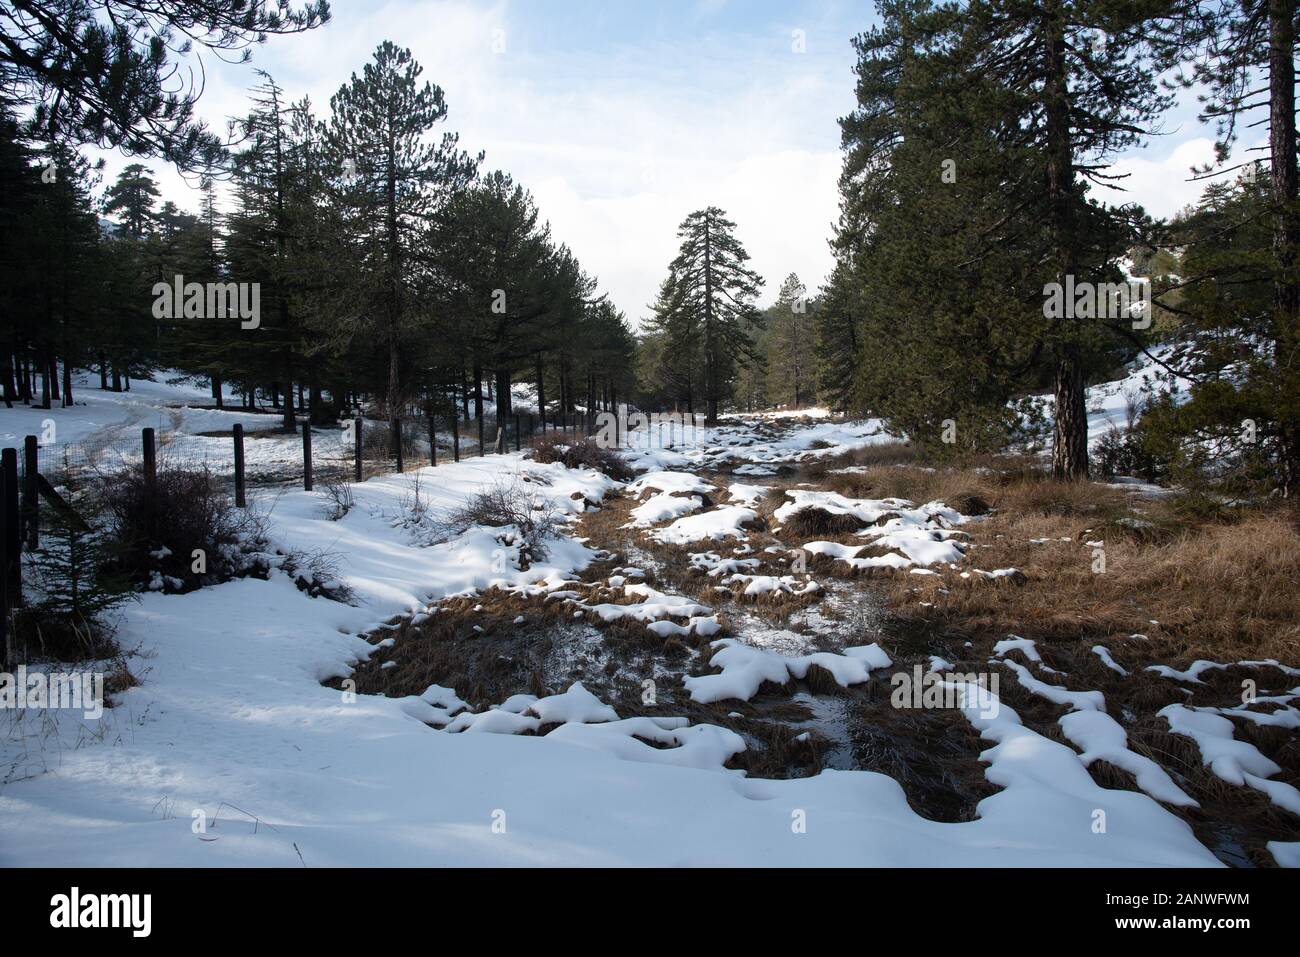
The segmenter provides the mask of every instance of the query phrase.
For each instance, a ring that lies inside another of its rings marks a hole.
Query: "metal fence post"
[[[236,423],[233,427],[235,482],[235,490],[236,506],[241,507],[246,507],[245,480],[244,433],[242,424]]]

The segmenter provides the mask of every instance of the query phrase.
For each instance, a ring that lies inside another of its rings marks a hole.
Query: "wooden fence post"
[[[233,427],[235,482],[235,495],[237,507],[246,507],[245,481],[244,432],[242,424],[236,423]]]
[[[458,463],[460,459],[459,428],[459,416],[455,415],[451,416],[453,435],[453,447],[454,461]]]
[[[516,414],[515,417],[515,442],[516,452],[521,451],[520,415]]]
[[[304,488],[307,492],[313,490],[312,432],[310,419],[304,422],[303,433]]]
[[[16,639],[11,635],[10,622],[11,603],[10,599],[7,549],[4,545],[8,539],[7,509],[2,506],[8,495],[8,480],[3,468],[0,468],[0,655],[6,668],[17,660]]]
[[[24,454],[24,467],[23,506],[27,548],[33,550],[39,546],[39,498],[37,486],[37,474],[39,469],[38,444],[36,435],[29,435],[25,437]]]
[[[395,448],[396,462],[396,468],[398,473],[403,472],[404,468],[401,427],[401,419],[394,416],[391,420],[391,433]]]
[[[5,524],[3,540],[6,557],[7,580],[6,585],[10,594],[11,607],[21,607],[23,603],[21,573],[21,556],[22,542],[20,524],[19,491],[17,460],[17,449],[7,447],[0,456],[0,470],[3,474],[4,484],[3,505]]]
[[[478,417],[478,453],[480,457],[485,454],[484,417],[481,413]]]
[[[143,428],[142,433],[143,467],[146,487],[151,495],[156,491],[156,453],[155,432],[154,428]]]
[[[353,420],[354,434],[354,463],[355,481],[360,484],[363,480],[363,440],[362,433],[364,420],[360,415]]]

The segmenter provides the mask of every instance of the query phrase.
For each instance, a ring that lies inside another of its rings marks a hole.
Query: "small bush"
[[[1167,469],[1149,449],[1141,431],[1131,429],[1124,432],[1113,426],[1093,447],[1093,455],[1098,469],[1103,476],[1110,479],[1120,476],[1132,476],[1141,478],[1149,482],[1159,481],[1167,477]]]
[[[590,438],[573,439],[560,434],[539,439],[533,447],[531,458],[537,462],[545,464],[558,462],[571,469],[591,468],[601,472],[618,481],[627,481],[633,478],[633,472],[619,453],[615,450],[603,447]]]
[[[254,569],[264,538],[263,517],[252,510],[236,508],[232,497],[206,466],[184,469],[159,464],[152,489],[141,468],[100,476],[95,493],[113,549],[111,570],[137,586],[151,590],[182,592],[231,579]]]
[[[322,597],[349,604],[355,595],[350,586],[340,578],[339,557],[337,553],[321,549],[307,551],[295,551],[278,556],[275,561],[283,572],[289,575],[299,589],[314,598]]]
[[[327,478],[321,483],[320,487],[323,499],[322,510],[325,517],[332,521],[338,521],[348,514],[355,503],[351,483],[342,476],[335,475]]]
[[[51,508],[43,522],[39,547],[31,555],[28,565],[33,591],[26,605],[15,612],[16,645],[54,660],[92,660],[112,657],[117,651],[109,613],[120,604],[134,597],[126,580],[111,571],[109,544],[102,530],[74,516]]]
[[[465,505],[442,516],[440,524],[449,535],[456,535],[478,526],[510,530],[500,538],[504,543],[518,548],[522,568],[547,556],[547,539],[557,536],[561,522],[561,515],[550,497],[544,493],[513,480],[498,479],[495,483],[471,498]]]

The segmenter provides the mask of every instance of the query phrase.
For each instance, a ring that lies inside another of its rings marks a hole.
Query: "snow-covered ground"
[[[1024,727],[1013,709],[955,677],[946,678],[988,749],[981,757],[998,792],[979,803],[977,820],[942,824],[915,813],[898,782],[881,773],[831,770],[794,780],[755,780],[722,764],[744,744],[731,731],[666,713],[652,718],[619,715],[580,685],[543,699],[519,694],[492,711],[468,712],[452,689],[435,686],[416,698],[388,698],[337,690],[321,682],[346,677],[377,648],[360,637],[401,614],[434,615],[438,599],[501,587],[573,601],[583,614],[633,615],[659,634],[715,631],[708,609],[635,583],[636,569],[616,569],[633,605],[587,605],[569,588],[571,577],[597,558],[593,548],[568,535],[552,542],[548,558],[524,571],[493,530],[477,528],[433,546],[401,519],[417,474],[428,507],[447,510],[497,481],[521,478],[570,517],[600,502],[617,484],[598,472],[535,464],[514,453],[374,479],[355,488],[355,506],[339,521],[325,517],[321,493],[261,493],[271,543],[280,549],[334,553],[353,604],[309,597],[280,571],[180,595],[148,594],[122,611],[119,638],[140,680],[95,722],[69,711],[0,712],[0,865],[699,865],[1214,866],[1218,862],[1182,821],[1145,792],[1101,788],[1085,769],[1091,759],[1128,760],[1121,729],[1096,724],[1097,692],[1073,695],[1066,733],[1085,754]],[[672,541],[743,544],[756,486],[733,485],[736,501],[697,511],[661,497],[714,490],[695,473],[727,464],[738,474],[765,474],[800,459],[888,439],[877,424],[823,420],[774,430],[760,422],[728,422],[672,449],[645,433],[632,439],[645,509],[637,518]],[[718,671],[687,686],[698,702],[752,695],[762,683],[822,666],[842,685],[862,682],[891,662],[881,648],[865,643],[837,654],[787,655],[724,638],[705,651]],[[81,391],[88,405],[55,412],[62,440],[167,419],[177,453],[199,456],[196,432],[214,429],[211,414],[161,409],[177,391],[135,383],[129,400]],[[910,565],[962,560],[947,531],[964,518],[944,507],[792,496],[784,517],[810,505],[898,516],[870,532],[870,542],[901,551]],[[703,552],[704,567],[778,589],[783,580],[746,574],[744,562]],[[4,433],[23,435],[32,412],[0,413]],[[1172,784],[1153,775],[1150,790],[1168,798]],[[563,722],[545,736],[519,735],[544,723]],[[1018,664],[1021,683],[1040,694],[1031,673]],[[1255,763],[1245,769],[1262,780],[1268,769]],[[289,447],[290,437],[253,442]]]

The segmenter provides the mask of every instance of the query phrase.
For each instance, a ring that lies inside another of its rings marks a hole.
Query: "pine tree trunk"
[[[288,382],[285,387],[282,420],[282,427],[285,432],[297,432],[296,420],[293,399],[293,382]]]
[[[1300,244],[1300,222],[1297,217],[1297,166],[1294,73],[1296,0],[1269,0],[1270,48],[1270,151],[1273,199],[1273,252],[1275,263],[1274,298],[1274,330],[1275,360],[1282,375],[1283,396],[1279,427],[1283,495],[1289,497],[1300,488],[1300,421],[1296,420],[1296,409],[1300,407],[1300,293],[1296,278],[1297,248]]]
[[[3,391],[3,398],[6,408],[12,408],[17,394],[14,377],[13,359],[12,354],[5,350],[2,360],[3,364],[0,368],[0,378]]]
[[[108,382],[108,377],[107,362],[102,352],[100,353],[99,362],[99,373],[101,386],[101,391],[107,391],[109,387]]]
[[[706,211],[704,241],[704,272],[705,294],[704,302],[705,362],[706,424],[717,425],[717,360],[714,323],[713,319],[711,243],[711,228],[710,217]]]
[[[509,370],[499,367],[496,372],[496,404],[498,424],[503,427],[511,413],[511,375]]]
[[[64,408],[73,406],[73,389],[71,371],[71,366],[66,357],[63,364],[63,383],[62,400]]]
[[[1054,3],[1046,43],[1047,76],[1044,91],[1047,149],[1048,227],[1052,242],[1052,256],[1056,267],[1056,280],[1064,288],[1067,276],[1073,272],[1073,257],[1069,246],[1071,189],[1074,174],[1070,132],[1064,15],[1058,3]],[[1088,473],[1086,412],[1084,398],[1084,383],[1076,319],[1061,319],[1056,333],[1058,338],[1055,375],[1056,408],[1053,451],[1053,474],[1057,479],[1068,480],[1086,478]]]
[[[1086,478],[1088,473],[1087,454],[1087,422],[1082,363],[1077,345],[1064,346],[1056,366],[1056,406],[1053,457],[1054,473],[1057,478],[1066,479]]]
[[[40,408],[45,409],[51,409],[50,370],[48,361],[41,362],[41,399]]]
[[[542,356],[539,354],[536,359],[536,379],[538,412],[539,418],[543,423],[543,428],[545,421],[545,382]]]
[[[321,386],[313,379],[309,384],[308,392],[309,414],[310,424],[321,425],[325,424]]]
[[[52,352],[48,354],[47,362],[49,370],[50,392],[50,401],[61,401],[61,394],[59,368],[57,358]]]

